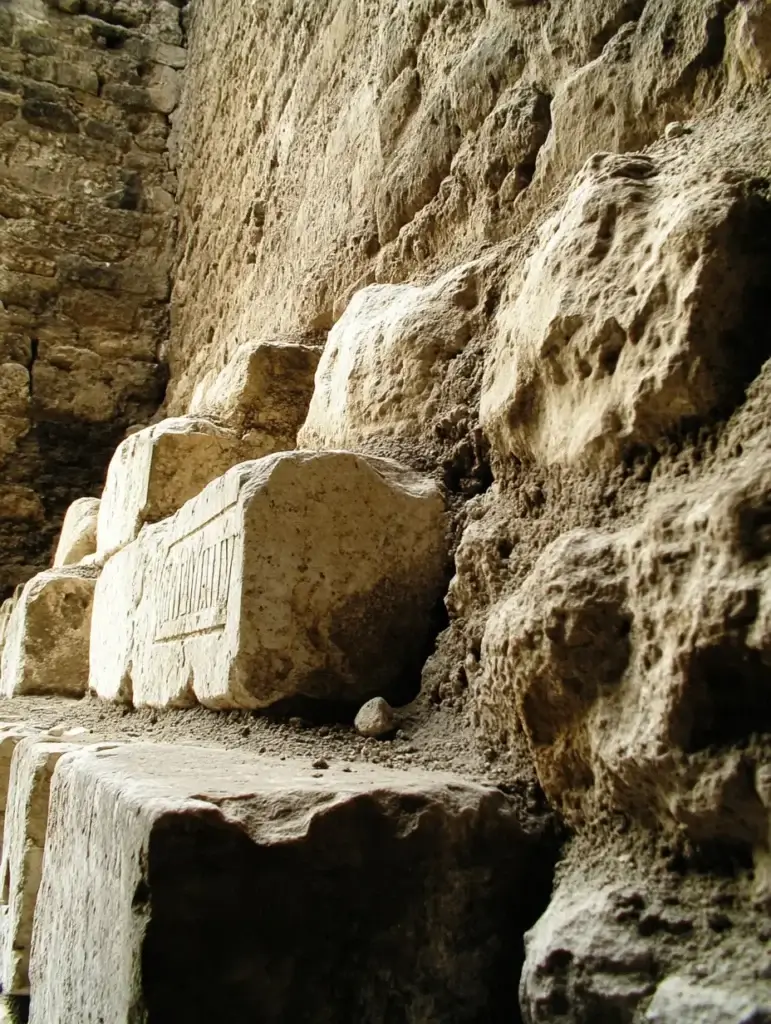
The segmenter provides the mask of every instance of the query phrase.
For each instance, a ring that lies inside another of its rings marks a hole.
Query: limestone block
[[[317,372],[315,389],[306,420],[298,436],[298,444],[311,448],[358,448],[364,442],[378,437],[424,439],[442,406],[444,387],[452,360],[462,352],[472,336],[477,322],[478,281],[476,264],[468,264],[455,269],[429,286],[397,285],[370,285],[355,294],[343,315],[330,332]]]
[[[17,746],[12,762],[1,868],[0,912],[4,918],[0,956],[0,977],[3,993],[23,996],[29,993],[29,952],[35,906],[42,873],[51,780],[56,765],[61,755],[79,749],[78,743],[46,741],[41,737],[26,737]],[[114,745],[98,745],[96,749],[111,749]]]
[[[314,388],[314,376],[321,353],[319,348],[305,343],[277,341],[241,345],[222,371],[211,381],[204,380],[194,393],[189,410],[191,414],[210,417],[240,434],[248,434],[256,445],[262,444],[262,450],[255,449],[254,457],[294,448],[297,432],[305,418]]]
[[[77,564],[90,555],[96,553],[97,539],[97,520],[100,503],[98,499],[86,497],[78,499],[70,505],[64,519],[53,562],[54,567]]]
[[[418,671],[431,636],[433,611],[444,589],[446,549],[442,498],[435,484],[394,462],[339,452],[288,452],[240,465],[213,482],[168,520],[145,529],[136,541],[107,561],[97,588],[92,634],[90,687],[102,697],[158,706],[187,704],[196,699],[211,708],[260,708],[290,696],[357,701],[396,690]]]
[[[544,549],[524,583],[495,607],[487,622],[482,645],[482,672],[474,684],[474,698],[486,731],[495,736],[523,727],[546,795],[575,823],[591,818],[599,809],[613,807],[645,821],[680,825],[695,842],[729,841],[751,848],[765,848],[770,820],[752,780],[761,755],[742,751],[742,746],[771,728],[768,653],[771,642],[771,539],[768,527],[768,496],[771,492],[771,452],[753,445],[729,466],[722,462],[701,480],[654,497],[636,525],[618,531],[572,530]]]
[[[756,984],[755,991],[743,991],[692,980],[682,975],[672,975],[664,980],[656,991],[644,1019],[647,1024],[742,1024],[763,1023],[771,1018],[771,986],[767,981]]]
[[[251,457],[252,447],[234,434],[203,419],[188,417],[180,417],[165,420],[130,435],[118,447],[111,461],[99,510],[97,531],[98,551],[104,553],[116,550],[134,539],[143,525],[168,517],[230,467]]]
[[[75,1020],[124,1024],[147,1016],[157,1021],[306,1021],[310,1024],[384,1021],[388,1007],[398,1007],[398,1019],[456,1023],[516,1017],[516,986],[499,982],[518,974],[521,934],[548,893],[551,862],[540,842],[521,828],[510,800],[499,790],[440,773],[404,772],[357,764],[315,773],[308,762],[280,761],[219,749],[137,744],[98,753],[90,749],[61,757],[54,774],[43,874],[34,921],[30,975],[32,987],[31,1024],[72,1024]]]
[[[35,729],[23,723],[0,722],[0,834],[2,834],[8,799],[9,787],[13,754],[18,744],[26,738],[35,734]]]
[[[93,597],[98,571],[96,567],[72,566],[49,570],[37,575],[25,585],[10,617],[2,652],[0,692],[7,697],[26,694],[80,696],[85,693],[88,679],[88,655]]]
[[[500,305],[496,337],[484,372],[480,417],[500,461],[513,456],[548,464],[571,463],[589,456],[615,458],[624,447],[652,442],[690,418],[702,420],[717,411],[733,408],[762,362],[767,331],[761,311],[760,273],[766,262],[768,207],[750,182],[700,176],[659,163],[650,156],[597,154],[577,177],[563,207],[542,226],[538,245]]]

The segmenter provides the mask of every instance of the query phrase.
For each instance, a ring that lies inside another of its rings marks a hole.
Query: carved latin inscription
[[[239,538],[233,534],[222,536],[222,531],[210,530],[206,527],[178,540],[169,548],[161,580],[155,636],[155,641],[169,641],[222,629],[225,625],[235,549]]]

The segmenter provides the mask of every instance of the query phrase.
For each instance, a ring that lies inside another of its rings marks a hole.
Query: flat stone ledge
[[[159,1024],[250,1021],[359,1022],[441,1020],[447,1024],[504,1019],[516,1013],[516,985],[501,990],[500,978],[516,977],[522,934],[548,896],[551,866],[538,843],[523,832],[511,805],[502,792],[446,774],[384,770],[368,765],[337,765],[320,772],[306,762],[250,757],[234,751],[139,744],[108,751],[87,750],[60,758],[53,781],[47,845],[32,941],[32,1024],[109,1021],[116,1024],[148,1018]]]

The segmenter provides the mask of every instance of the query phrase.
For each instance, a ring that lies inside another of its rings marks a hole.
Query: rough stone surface
[[[314,388],[314,377],[320,354],[319,346],[284,338],[265,343],[243,344],[237,349],[228,363],[212,381],[202,380],[192,398],[189,410],[192,415],[208,417],[242,435],[247,434],[254,447],[254,457],[294,448],[298,429],[305,418]]]
[[[367,737],[382,737],[392,732],[396,726],[396,718],[390,705],[382,698],[378,697],[366,702],[359,710],[355,719],[355,726],[359,733]]]
[[[445,397],[452,390],[452,366],[484,321],[481,267],[472,264],[455,269],[429,286],[374,285],[358,291],[329,335],[316,376],[316,385],[307,418],[297,441],[305,447],[357,449],[382,437],[415,440],[432,435],[435,425],[453,404]]]
[[[703,1024],[706,1020],[713,1024],[764,1024],[771,1019],[771,997],[762,1004],[749,994],[720,988],[694,980],[675,976],[667,979],[658,989],[645,1018],[651,1024]]]
[[[60,759],[53,781],[47,847],[33,933],[31,1024],[61,1024],[102,1019],[121,1024],[145,1014],[157,1021],[247,1020],[258,1014],[264,1021],[380,1021],[389,1006],[401,1021],[505,1021],[515,1015],[517,948],[545,874],[534,845],[522,830],[505,794],[446,774],[390,772],[363,767],[314,773],[308,763],[244,757],[234,752],[137,744],[102,752],[84,751]],[[191,974],[209,979],[205,986],[190,986]],[[341,948],[348,950],[345,972],[339,972]],[[330,972],[339,979],[330,990]]]
[[[269,336],[275,329],[329,330],[355,291],[365,285],[407,281],[500,239],[513,238],[540,212],[551,190],[564,184],[594,153],[638,150],[658,140],[669,122],[693,120],[720,100],[731,101],[751,82],[763,83],[768,55],[766,5],[759,1],[713,5],[696,0],[568,0],[560,4],[420,0],[406,7],[398,0],[361,6],[353,1],[320,0],[312,9],[225,4],[204,0],[190,12],[188,65],[175,130],[180,182],[180,265],[175,281],[171,361],[171,414],[183,411],[196,383],[245,338]],[[219,90],[208,90],[212,65],[218,68]]]
[[[639,843],[640,836],[628,831],[626,835],[607,835],[604,850],[589,851],[587,842],[580,840],[567,850],[549,908],[525,937],[526,956],[519,990],[524,1024],[592,1024],[604,1020],[630,1024],[759,1024],[769,1019],[771,992],[768,951],[757,941],[767,923],[767,913],[759,904],[746,915],[739,914],[741,881],[728,875],[711,876],[703,870],[672,872]]]
[[[1,661],[0,688],[5,696],[24,694],[56,694],[80,696],[87,692],[89,645],[93,599],[98,570],[92,567],[76,567],[72,566],[49,570],[39,574],[25,585],[15,605],[7,626]]]
[[[163,349],[168,333],[169,272],[173,256],[175,175],[167,153],[168,117],[185,55],[179,9],[155,0],[121,0],[121,4],[3,0],[0,17],[0,443],[0,598],[47,566],[65,513],[72,500],[99,489],[110,456],[127,425],[152,415],[162,399],[166,380]]]
[[[488,621],[483,644],[484,681],[480,683],[488,714],[515,731],[514,714],[525,731],[544,789],[570,818],[591,818],[598,806],[620,807],[636,815],[672,817],[697,840],[718,839],[764,847],[770,824],[754,780],[765,759],[764,753],[732,748],[769,729],[769,672],[762,657],[771,642],[771,583],[766,509],[771,488],[771,462],[767,445],[749,448],[735,466],[652,501],[639,526],[615,533],[579,530],[565,533],[545,550],[521,587],[495,610]]]
[[[539,242],[509,293],[503,297],[497,318],[497,339],[487,363],[481,398],[481,419],[498,458],[515,457],[551,463],[618,455],[623,449],[653,442],[681,424],[732,409],[771,348],[761,289],[771,261],[771,207],[761,180],[731,174],[704,179],[702,173],[669,172],[650,156],[594,155],[575,180],[563,208],[540,228]]]
[[[54,556],[53,567],[59,567],[78,564],[85,558],[95,553],[97,548],[97,523],[100,501],[94,498],[79,498],[68,509],[63,522],[62,529]]]
[[[0,956],[0,978],[4,994],[29,995],[29,954],[35,907],[42,874],[51,781],[56,764],[62,755],[78,749],[78,745],[71,742],[56,742],[35,736],[20,741],[14,754],[8,790],[6,820],[1,869],[0,914],[2,918]]]
[[[3,827],[8,797],[12,760],[15,749],[20,742],[31,734],[31,730],[24,723],[6,722],[2,721],[0,725],[0,833]]]
[[[193,417],[180,417],[165,420],[131,434],[118,447],[111,461],[99,510],[97,536],[99,554],[104,555],[126,545],[135,538],[144,524],[156,522],[171,515],[212,481],[234,465],[253,457],[255,446],[243,441],[235,434],[204,419]]]
[[[283,699],[300,696],[357,702],[376,693],[402,690],[417,673],[431,638],[432,617],[445,582],[446,541],[442,499],[436,485],[396,463],[344,453],[291,452],[241,464],[213,482],[170,519],[144,530],[137,540],[107,561],[97,587],[91,645],[90,688],[104,698],[132,700],[135,704],[178,705],[198,701],[210,707],[265,707]]]
[[[630,889],[611,885],[597,891],[589,887],[572,894],[560,889],[545,914],[526,938],[526,962],[522,974],[521,1002],[527,1024],[538,1024],[563,1017],[572,1023],[596,1021],[611,1013],[618,1022],[630,1022],[639,1003],[655,991],[657,965],[649,941],[631,931],[627,923],[629,911],[634,909],[635,893]]]

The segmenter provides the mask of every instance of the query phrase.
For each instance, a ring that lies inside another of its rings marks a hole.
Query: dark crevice
[[[767,697],[771,688],[771,670],[765,663],[761,653],[750,650],[742,642],[731,643],[729,638],[725,643],[698,650],[692,658],[689,675],[689,688],[693,699],[683,703],[689,709],[688,720],[680,723],[681,733],[679,737],[682,748],[689,754],[710,748],[724,748],[747,739],[755,733],[771,732],[771,703]]]
[[[517,1024],[520,1020],[517,987],[524,956],[522,936],[548,904],[558,845],[553,835],[517,839],[496,815],[481,829],[468,825],[454,833],[429,797],[420,794],[364,797],[318,814],[300,841],[258,845],[241,827],[214,810],[182,818],[171,815],[156,822],[149,846],[149,921],[142,953],[144,1006],[149,1024],[211,1024],[212,1020],[240,1024],[312,1021],[316,1024],[441,1021],[451,1024]],[[207,979],[207,985],[190,985],[190,977]]]
[[[595,59],[602,53],[606,46],[618,33],[625,25],[639,21],[645,10],[648,0],[627,0],[611,21],[604,25],[598,33],[592,38],[589,48],[588,57],[590,61]]]

